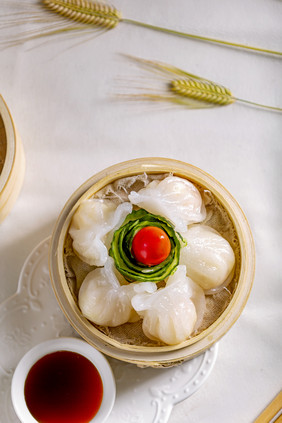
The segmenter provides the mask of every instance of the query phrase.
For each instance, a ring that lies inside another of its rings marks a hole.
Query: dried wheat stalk
[[[67,21],[76,23],[72,26],[66,24],[65,28],[60,20],[57,24],[58,26],[56,29],[56,23],[52,22],[47,15],[46,20],[50,26],[45,28],[39,29],[25,37],[21,34],[11,45],[35,38],[52,35],[60,33],[67,33],[74,30],[85,31],[87,26],[92,28],[108,30],[114,28],[119,22],[136,25],[149,29],[187,38],[235,48],[243,49],[255,52],[260,53],[282,56],[282,52],[226,41],[178,31],[122,17],[121,13],[116,9],[108,4],[89,0],[40,0],[46,12],[46,10],[56,13],[58,17],[63,18]],[[28,9],[24,8],[23,1],[16,7],[24,9],[24,15],[20,13],[20,17],[17,22],[20,23],[22,18],[24,22],[34,19],[34,23],[43,22],[45,18],[40,15],[41,10],[33,10],[37,5],[28,4]],[[3,26],[10,25],[5,22]],[[16,21],[12,19],[14,25]]]
[[[282,112],[282,108],[260,104],[251,101],[240,99],[232,95],[231,91],[225,87],[209,80],[187,72],[168,64],[156,62],[130,56],[126,57],[146,70],[154,73],[155,82],[162,81],[161,87],[153,89],[149,92],[144,92],[145,87],[142,87],[142,91],[138,93],[123,95],[123,98],[134,100],[145,100],[155,102],[167,102],[191,108],[203,108],[230,105],[235,102],[240,102],[252,106],[278,112]]]

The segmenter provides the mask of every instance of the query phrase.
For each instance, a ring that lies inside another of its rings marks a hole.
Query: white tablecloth
[[[110,165],[129,159],[147,156],[170,157],[191,163],[210,173],[230,191],[240,204],[248,218],[255,239],[257,260],[255,281],[250,298],[239,320],[219,343],[219,355],[212,374],[198,392],[174,408],[168,423],[251,423],[279,391],[282,385],[281,332],[281,297],[282,291],[281,268],[282,213],[281,172],[282,150],[282,114],[261,110],[236,103],[226,107],[201,110],[133,103],[117,100],[115,96],[127,84],[133,88],[141,82],[137,77],[137,70],[120,53],[165,62],[228,87],[236,97],[270,105],[282,107],[282,59],[223,47],[164,34],[121,22],[115,29],[97,36],[90,36],[87,42],[83,39],[54,37],[46,43],[42,40],[12,47],[0,52],[0,91],[10,110],[24,146],[27,166],[23,188],[17,202],[12,211],[0,227],[0,302],[16,291],[20,270],[29,252],[43,239],[51,234],[54,223],[64,204],[73,191],[92,175]],[[282,3],[276,0],[198,1],[187,0],[137,1],[115,0],[115,6],[127,17],[188,32],[282,51]],[[10,30],[10,34],[18,32],[17,27]],[[26,23],[25,29],[31,29],[33,25]]]

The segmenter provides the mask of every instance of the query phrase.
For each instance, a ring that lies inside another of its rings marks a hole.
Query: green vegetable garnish
[[[186,243],[179,233],[175,232],[174,228],[165,218],[149,213],[142,208],[129,214],[120,228],[115,231],[109,252],[110,256],[114,259],[116,267],[121,274],[130,282],[136,281],[143,282],[149,281],[152,282],[158,282],[166,278],[174,272],[179,262],[181,243]],[[147,265],[137,261],[132,251],[132,243],[134,238],[138,231],[145,227],[152,227],[161,228],[167,235],[171,244],[170,252],[166,259],[157,265]]]

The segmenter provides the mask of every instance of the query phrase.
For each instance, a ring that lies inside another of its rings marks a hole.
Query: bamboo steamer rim
[[[248,222],[240,206],[227,190],[214,178],[202,170],[190,164],[172,159],[157,157],[144,158],[131,160],[114,165],[94,175],[78,188],[69,199],[58,218],[54,228],[51,240],[49,256],[49,263],[52,286],[60,306],[68,320],[78,333],[88,342],[103,352],[115,358],[142,365],[158,366],[185,360],[198,354],[218,341],[231,327],[239,317],[248,299],[254,279],[255,259],[254,243]],[[239,239],[241,254],[241,269],[237,287],[230,302],[227,307],[216,321],[201,333],[182,343],[174,346],[148,347],[123,344],[106,336],[99,331],[85,318],[81,314],[68,288],[63,265],[63,248],[65,240],[72,217],[81,202],[95,193],[105,186],[119,178],[136,175],[144,172],[152,174],[172,172],[175,176],[179,176],[201,185],[212,192],[227,211],[233,223]]]
[[[6,153],[2,170],[0,174],[0,223],[7,216],[14,204],[20,192],[23,182],[25,170],[25,158],[22,143],[16,129],[10,112],[2,96],[0,94],[0,115],[3,122],[6,141]]]
[[[10,114],[7,106],[2,96],[0,94],[0,114],[2,118],[6,135],[6,154],[2,171],[0,175],[0,194],[8,182],[9,175],[11,174],[11,170],[14,164],[15,158],[15,151],[16,153],[15,145],[15,141],[16,137],[15,135],[16,131]]]

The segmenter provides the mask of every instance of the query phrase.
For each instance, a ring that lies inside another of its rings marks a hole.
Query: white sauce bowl
[[[97,413],[89,423],[102,423],[106,421],[113,407],[115,401],[116,389],[115,380],[110,365],[104,356],[93,347],[83,340],[75,338],[59,338],[46,341],[35,346],[24,355],[18,364],[14,373],[12,381],[11,390],[12,401],[16,414],[22,423],[35,423],[37,422],[30,412],[26,404],[24,392],[25,382],[28,374],[33,365],[41,358],[48,354],[60,351],[69,351],[77,353],[88,359],[97,369],[101,377],[103,385],[103,396],[101,405]]]

